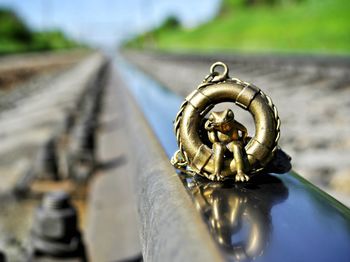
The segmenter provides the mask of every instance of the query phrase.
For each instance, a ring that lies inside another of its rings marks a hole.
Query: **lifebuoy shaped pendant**
[[[248,181],[251,175],[263,170],[273,158],[278,148],[278,142],[280,135],[280,121],[277,110],[270,97],[254,85],[228,76],[229,69],[222,61],[213,64],[208,75],[197,89],[187,96],[178,113],[174,122],[174,127],[179,149],[174,155],[171,161],[175,167],[187,173],[200,175],[212,180],[220,181],[229,178],[233,178],[237,181]],[[254,137],[249,137],[246,127],[234,119],[234,112],[230,109],[218,112],[211,112],[215,105],[224,102],[231,102],[243,109],[249,111],[253,117],[256,131]],[[222,66],[222,74],[215,70]]]

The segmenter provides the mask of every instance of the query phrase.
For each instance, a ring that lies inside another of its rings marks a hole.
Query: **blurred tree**
[[[162,24],[156,28],[150,31],[144,33],[138,36],[130,41],[126,41],[125,46],[136,48],[154,48],[158,47],[156,45],[158,37],[165,31],[175,31],[181,29],[181,24],[179,20],[176,16],[168,16],[170,17],[166,18]]]
[[[166,28],[167,29],[175,29],[181,26],[181,24],[176,16],[171,16],[167,18],[159,28],[162,29]]]
[[[34,34],[33,39],[33,44],[32,42],[33,49],[38,50],[47,50],[60,49],[69,48],[77,46],[77,44],[73,41],[66,37],[61,31],[57,30],[49,30],[51,31],[38,32]]]
[[[47,50],[64,49],[76,47],[81,47],[83,46],[65,36],[62,32],[58,30],[54,30],[38,32],[34,32],[30,30],[27,26],[16,13],[9,9],[4,8],[0,8],[0,54],[21,52]]]
[[[13,39],[13,40],[21,42],[25,41],[29,41],[32,39],[32,35],[30,30],[28,28],[14,12],[10,10],[6,9],[0,9],[0,34],[1,38]]]

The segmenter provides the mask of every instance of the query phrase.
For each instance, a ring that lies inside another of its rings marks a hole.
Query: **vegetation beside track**
[[[2,8],[0,10],[0,55],[14,53],[24,52],[41,51],[52,50],[67,49],[77,47],[82,47],[80,44],[64,35],[61,31],[57,30],[43,31],[37,32],[32,30],[24,23],[20,17],[11,10]]]
[[[160,27],[145,33],[126,43],[126,47],[154,49],[169,51],[201,51],[205,52],[216,51],[264,52],[321,53],[344,54],[350,54],[350,30],[349,19],[350,1],[342,0],[283,0],[267,0],[263,1],[243,0],[223,0],[222,6],[216,17],[207,23],[193,29],[183,28],[176,18],[170,18]]]

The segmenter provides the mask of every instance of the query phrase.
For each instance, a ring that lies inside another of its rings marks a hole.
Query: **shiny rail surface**
[[[147,51],[137,52],[125,52],[126,57],[145,72],[174,92],[185,98],[202,80],[204,75],[208,74],[208,68],[213,62],[220,61],[225,62],[230,68],[230,76],[252,83],[260,88],[271,97],[278,109],[282,122],[280,145],[289,154],[293,156],[293,167],[314,184],[350,207],[350,189],[349,177],[350,163],[348,159],[350,148],[349,138],[350,130],[350,108],[348,103],[350,95],[350,57],[293,56],[224,54],[203,54],[199,55],[159,53]],[[234,110],[235,115],[240,122],[245,124],[249,131],[254,131],[254,124],[250,114],[241,110]]]
[[[193,261],[199,260],[192,258],[192,251],[202,248],[202,252],[208,254],[206,235],[209,231],[216,244],[217,249],[225,261],[348,261],[350,256],[350,210],[336,200],[293,172],[281,175],[267,174],[254,177],[249,184],[217,183],[180,174],[177,178],[167,162],[163,149],[169,158],[176,148],[176,142],[172,130],[172,123],[182,99],[119,58],[118,68],[124,81],[128,86],[154,133],[151,133],[146,123],[136,124],[143,118],[139,115],[131,121],[140,130],[130,135],[137,135],[135,155],[137,160],[136,183],[141,219],[143,249],[145,261],[163,261],[180,251],[182,258]],[[180,196],[183,192],[181,184],[185,187],[194,204],[190,205]],[[196,217],[192,210],[197,210],[202,217],[201,221],[187,217]],[[184,222],[183,227],[189,229],[174,235],[176,230]],[[195,242],[188,241],[202,234],[206,237]],[[155,141],[155,134],[163,148]],[[167,226],[160,226],[162,218]],[[194,237],[194,229],[207,232],[196,232]],[[176,204],[184,200],[186,205]],[[159,252],[165,256],[157,255],[153,252]],[[166,244],[159,249],[163,240]],[[179,214],[182,222],[176,219]],[[172,205],[163,205],[164,201]],[[177,241],[167,241],[173,238]],[[206,224],[204,228],[199,224]]]
[[[133,177],[133,182],[136,194],[137,203],[139,218],[139,223],[138,227],[140,232],[143,260],[145,261],[224,261],[222,255],[216,248],[215,244],[205,226],[201,221],[201,217],[192,206],[191,200],[185,190],[168,160],[168,158],[143,115],[139,110],[134,100],[126,88],[119,88],[121,106],[125,116],[125,123],[127,127],[129,147],[134,160],[133,167],[129,172]],[[124,84],[126,79],[124,74],[130,69],[124,64],[118,67],[122,73]]]

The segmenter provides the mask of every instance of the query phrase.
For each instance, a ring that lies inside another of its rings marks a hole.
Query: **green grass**
[[[163,27],[139,37],[128,43],[129,47],[153,48],[170,51],[222,51],[267,52],[318,53],[350,54],[350,1],[344,0],[305,0],[298,3],[289,3],[271,6],[263,5],[248,7],[237,3],[237,0],[225,0],[221,13],[212,21],[191,30],[179,27],[173,28]]]

